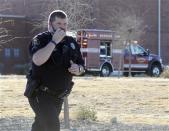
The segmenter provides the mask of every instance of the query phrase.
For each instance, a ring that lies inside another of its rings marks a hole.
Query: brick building
[[[39,31],[32,31],[33,27],[32,22],[41,17],[41,13],[43,13],[49,6],[55,0],[0,0],[0,19],[1,27],[5,27],[8,31],[8,36],[2,40],[7,40],[6,43],[0,40],[0,73],[22,73],[27,65],[29,61],[28,50],[28,46],[33,35],[34,35]],[[129,7],[133,8],[134,12],[144,20],[144,24],[148,27],[147,28],[141,38],[142,44],[144,47],[150,49],[152,53],[158,54],[158,0],[126,0],[122,3],[118,3],[118,0],[94,0],[89,4],[92,4],[93,8],[92,16],[96,18],[95,22],[87,27],[86,28],[106,29],[110,29],[110,27],[107,14],[116,6],[124,6],[124,11],[126,11],[127,5],[132,5]],[[161,0],[161,56],[163,59],[164,64],[169,64],[169,52],[168,54],[169,46],[169,17],[167,17],[169,13],[169,0]],[[49,8],[51,11],[53,10]]]
[[[158,54],[158,0],[125,0],[125,2],[121,3],[117,3],[120,1],[116,0],[112,1],[113,0],[103,0],[105,1],[100,0],[96,0],[95,6],[97,6],[97,10],[94,11],[95,15],[97,20],[95,25],[94,28],[98,28],[109,29],[110,27],[109,25],[110,21],[104,22],[106,21],[102,18],[108,19],[109,18],[105,16],[105,14],[109,14],[110,10],[114,8],[114,6],[120,5],[119,4],[124,7],[122,11],[127,11],[127,7],[133,8],[134,13],[139,17],[143,18],[144,24],[147,28],[145,29],[145,33],[142,35],[141,40],[140,39],[142,45],[146,48],[150,49],[151,52],[157,54]],[[169,0],[161,0],[161,56],[163,60],[164,64],[169,64],[169,52],[168,54],[169,46],[169,16],[168,18],[169,10]]]

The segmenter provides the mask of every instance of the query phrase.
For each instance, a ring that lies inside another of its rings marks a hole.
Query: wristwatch
[[[54,44],[56,47],[57,43],[55,41],[51,40],[50,42]]]
[[[79,65],[79,73],[82,73],[83,71],[83,66]]]

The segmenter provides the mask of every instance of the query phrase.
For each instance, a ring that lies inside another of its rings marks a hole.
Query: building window
[[[21,49],[17,48],[12,49],[14,50],[14,57],[19,57],[20,55],[20,50]]]
[[[4,53],[5,58],[6,57],[10,57],[11,55],[11,49],[9,48],[5,48]]]

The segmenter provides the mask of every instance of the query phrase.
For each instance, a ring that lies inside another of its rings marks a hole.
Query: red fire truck
[[[82,55],[85,61],[85,66],[87,71],[90,72],[99,72],[101,76],[109,76],[112,71],[113,71],[112,58],[112,52],[111,54],[112,46],[113,42],[114,32],[113,32],[109,30],[101,30],[89,29],[86,29],[82,30],[78,30],[77,33],[77,42],[80,44],[81,48]]]
[[[138,44],[132,43],[129,44],[126,48],[122,50],[113,48],[113,45],[115,41],[115,32],[108,30],[85,29],[82,29],[77,31],[77,34],[76,39],[79,44],[81,48],[82,55],[85,61],[85,65],[87,73],[88,72],[97,72],[102,76],[108,76],[114,71],[119,69],[124,72],[122,73],[126,76],[128,76],[129,72],[129,66],[131,69],[132,75],[143,72],[149,74],[147,75],[155,76],[159,76],[163,69],[162,62],[161,58],[156,55],[152,54],[150,54],[148,50],[146,50]],[[122,64],[120,66],[119,62],[120,58],[122,58]],[[131,62],[129,62],[129,57],[130,59]],[[130,54],[129,52],[131,52],[131,56]]]

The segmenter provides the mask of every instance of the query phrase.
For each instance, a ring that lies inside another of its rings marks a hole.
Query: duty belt
[[[40,90],[44,92],[45,92],[50,95],[61,99],[64,98],[64,97],[69,95],[70,93],[70,91],[69,90],[65,90],[65,91],[61,93],[55,92],[47,87],[45,86],[40,86]]]

